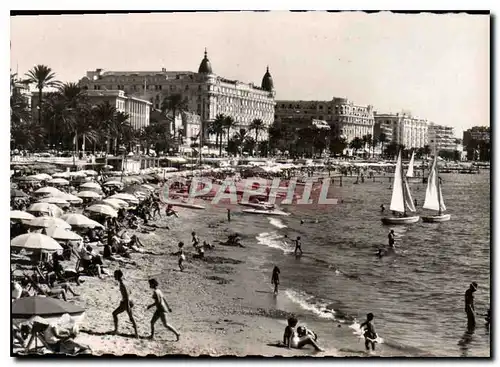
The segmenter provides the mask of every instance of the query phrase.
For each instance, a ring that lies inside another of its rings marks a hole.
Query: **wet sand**
[[[110,335],[113,328],[112,312],[121,301],[117,283],[110,274],[103,279],[84,277],[85,283],[76,288],[81,295],[72,300],[86,308],[86,320],[76,341],[91,346],[94,355],[111,354],[118,355],[135,354],[143,356],[154,355],[178,354],[196,356],[200,355],[273,356],[314,356],[337,355],[337,351],[329,350],[318,354],[311,349],[296,350],[276,346],[282,337],[288,313],[272,307],[269,301],[272,291],[269,279],[258,271],[248,267],[245,260],[249,254],[246,248],[221,246],[213,240],[225,240],[232,229],[232,223],[227,223],[225,210],[215,209],[200,211],[178,208],[179,218],[164,218],[153,223],[161,227],[168,225],[170,230],[158,229],[152,234],[137,234],[148,251],[167,253],[163,255],[131,254],[138,266],[126,265],[120,267],[117,262],[106,262],[108,274],[121,267],[134,304],[133,310],[138,327],[140,339],[133,338],[133,328],[125,312],[119,316],[119,335]],[[175,342],[175,335],[168,331],[159,320],[155,327],[155,340],[146,339],[150,333],[150,320],[154,310],[146,310],[146,306],[152,303],[152,294],[147,281],[149,277],[156,277],[173,312],[168,314],[168,320],[181,334],[181,341]],[[191,244],[191,233],[194,229],[202,240],[206,240],[216,245],[215,249],[205,251],[205,260],[193,259],[194,249]],[[177,250],[177,243],[182,240],[185,244],[187,260],[185,272],[180,272],[177,265],[177,257],[169,254]]]

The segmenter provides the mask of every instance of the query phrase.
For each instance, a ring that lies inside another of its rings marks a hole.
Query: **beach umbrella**
[[[59,243],[52,238],[46,235],[39,233],[26,233],[18,236],[11,240],[11,247],[21,248],[33,250],[58,251],[63,250]]]
[[[28,319],[34,316],[48,317],[61,316],[65,314],[74,315],[79,315],[85,312],[83,308],[75,304],[51,297],[35,296],[33,297],[23,297],[12,302],[11,314],[11,318],[16,319]]]
[[[76,241],[83,240],[83,239],[80,235],[61,227],[54,226],[50,227],[44,229],[45,233],[52,238],[56,239],[57,240],[65,240]]]
[[[59,185],[63,186],[65,185],[69,185],[69,181],[63,178],[55,178],[47,182],[50,184],[55,185]]]
[[[134,182],[140,184],[142,184],[144,181],[144,179],[140,177],[136,176],[130,176],[129,178],[128,176],[128,180],[131,182]]]
[[[87,170],[83,171],[88,176],[95,176],[99,174],[96,171],[92,170]]]
[[[105,165],[102,167],[106,170],[112,169],[114,167],[110,165]]]
[[[62,193],[59,195],[56,196],[65,200],[70,203],[75,204],[79,204],[83,202],[84,201],[80,198],[74,195],[67,193]]]
[[[70,172],[69,174],[71,178],[78,177],[86,177],[86,175],[84,171],[73,171],[75,172]]]
[[[56,173],[51,177],[58,178],[69,178],[70,176],[70,172],[58,172],[60,173]]]
[[[36,227],[48,228],[49,227],[60,227],[64,229],[71,229],[71,225],[67,223],[67,222],[60,218],[50,217],[36,217],[29,222],[29,226]]]
[[[102,203],[106,205],[108,205],[112,207],[116,210],[123,208],[125,208],[125,209],[129,207],[129,205],[126,201],[119,199],[115,199],[107,198],[103,200],[102,199]]]
[[[27,182],[31,182],[40,181],[40,179],[33,175],[29,176],[24,176],[17,178],[17,180]]]
[[[60,190],[54,187],[43,187],[39,189],[35,191],[34,190],[34,194],[43,195],[47,195],[60,197],[64,193]]]
[[[60,217],[63,213],[63,212],[60,208],[53,204],[47,203],[35,203],[30,206],[27,210],[29,212],[36,212],[45,213],[51,216],[56,217]]]
[[[82,191],[77,194],[78,197],[89,198],[93,198],[98,199],[102,197],[103,196],[93,191]]]
[[[94,182],[86,182],[80,186],[80,188],[95,189],[101,189],[101,187],[98,183]]]
[[[120,199],[133,204],[138,204],[139,202],[139,201],[135,196],[125,193],[119,193],[111,196],[108,198],[115,199]]]
[[[119,215],[118,214],[115,209],[108,205],[104,204],[95,204],[90,206],[85,209],[86,211],[106,216],[111,217],[116,217]]]
[[[104,182],[104,186],[116,186],[120,187],[124,185],[124,183],[119,181],[111,180],[113,181],[109,181],[105,183]]]
[[[39,200],[39,202],[44,203],[48,203],[55,204],[59,206],[69,206],[70,204],[70,203],[62,198],[53,196],[51,197],[44,198]]]
[[[53,177],[48,174],[44,173],[40,173],[33,176],[36,177],[40,180],[42,181],[51,180],[52,178]]]
[[[22,220],[29,221],[35,219],[36,217],[29,213],[23,211],[17,210],[11,210],[10,213],[10,219],[13,220]]]
[[[27,197],[30,195],[28,195],[22,191],[17,189],[12,189],[11,192],[11,198],[18,198]]]
[[[60,218],[64,220],[73,227],[88,228],[92,228],[99,227],[104,228],[101,224],[89,218],[84,215],[75,213],[70,213],[72,214],[65,214]]]
[[[140,186],[144,188],[145,188],[150,191],[153,192],[156,190],[154,187],[148,184],[144,184]]]

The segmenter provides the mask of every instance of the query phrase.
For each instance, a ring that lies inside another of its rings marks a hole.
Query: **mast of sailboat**
[[[402,150],[401,148],[399,153],[400,157],[399,162],[400,166],[401,182],[403,198],[403,210],[404,208],[403,216],[406,216],[406,196],[404,184],[405,174],[404,176],[402,161]]]

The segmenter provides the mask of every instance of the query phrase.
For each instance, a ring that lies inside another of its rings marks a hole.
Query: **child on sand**
[[[183,262],[186,260],[186,257],[183,251],[184,242],[179,242],[178,247],[179,247],[179,251],[173,254],[179,256],[178,264],[181,272],[184,270]]]
[[[154,326],[156,322],[160,319],[165,327],[171,331],[176,335],[176,337],[178,342],[180,338],[180,334],[174,327],[167,323],[167,319],[166,316],[167,312],[173,312],[164,297],[162,292],[158,288],[158,282],[154,279],[150,279],[149,282],[150,288],[154,290],[153,295],[154,303],[146,307],[148,310],[156,305],[156,310],[151,320],[151,332],[150,339],[154,339]]]
[[[377,337],[374,327],[372,323],[374,316],[372,313],[368,313],[367,316],[367,320],[360,325],[360,327],[363,331],[364,328],[364,333],[363,335],[365,339],[365,347],[368,352],[370,349],[370,345],[371,345],[373,352],[375,349],[375,345]]]

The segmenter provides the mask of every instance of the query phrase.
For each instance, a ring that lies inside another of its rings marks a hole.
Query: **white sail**
[[[446,207],[444,203],[443,196],[441,190],[441,185],[439,185],[439,190],[440,208],[441,212],[442,212],[446,211]]]
[[[402,169],[401,152],[400,150],[398,157],[396,165],[393,186],[392,196],[391,200],[390,209],[392,211],[400,212],[404,212],[405,210],[404,196],[403,189],[403,178]]]
[[[416,210],[415,205],[414,207],[414,202],[412,198],[408,183],[407,184],[406,179],[404,183],[405,191],[405,200],[406,206],[410,211],[415,212]]]
[[[412,155],[409,164],[407,172],[406,177],[414,177],[414,160],[415,152],[412,152]]]
[[[432,166],[429,173],[426,192],[423,208],[426,209],[438,211],[440,210],[440,190],[438,181],[437,162],[437,156],[435,156]]]

